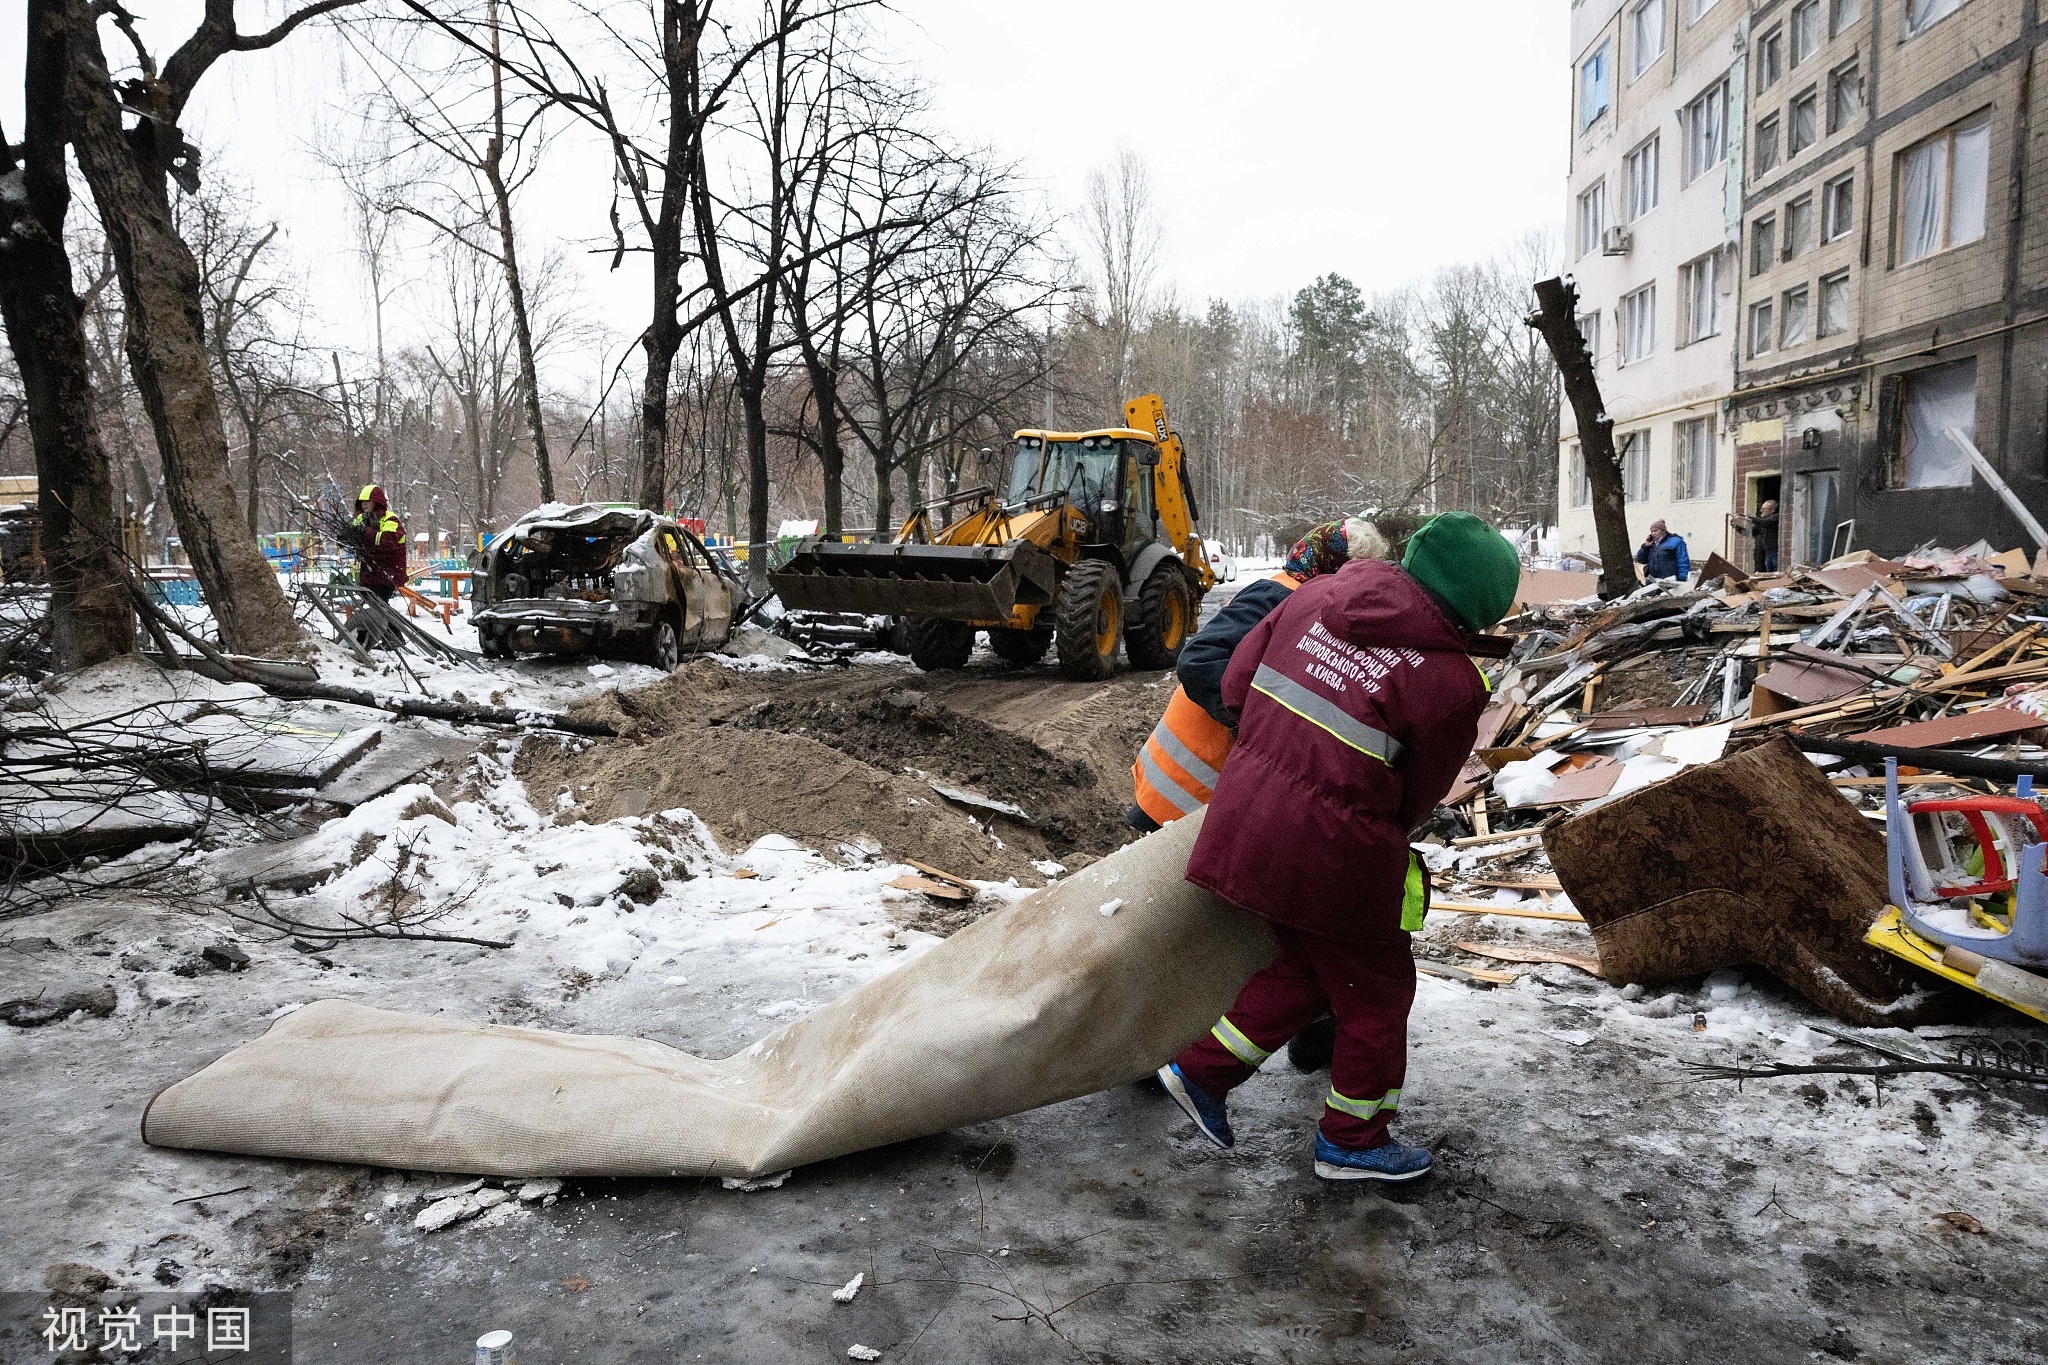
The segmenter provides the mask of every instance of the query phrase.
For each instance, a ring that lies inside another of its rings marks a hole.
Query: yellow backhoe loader
[[[1198,514],[1181,443],[1155,393],[1125,403],[1126,426],[1078,433],[1022,429],[1014,434],[1007,488],[979,487],[916,507],[889,543],[850,544],[820,537],[807,538],[770,580],[786,606],[799,610],[890,615],[904,620],[913,661],[925,670],[958,669],[968,661],[978,631],[987,630],[993,651],[1013,663],[1036,663],[1056,644],[1062,674],[1085,681],[1109,676],[1121,641],[1136,669],[1168,669],[1195,628],[1200,599],[1216,581],[1196,526]],[[932,514],[948,507],[965,512],[949,526],[935,526]]]

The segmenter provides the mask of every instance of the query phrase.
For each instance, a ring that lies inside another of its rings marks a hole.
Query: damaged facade
[[[1779,564],[1818,564],[1850,548],[1899,555],[1923,544],[2025,543],[2027,532],[1947,433],[1957,427],[2030,507],[2048,499],[2048,221],[2033,202],[2045,155],[2029,134],[2040,116],[2035,67],[2048,24],[2028,0],[1644,0],[1616,6],[1602,29],[1581,5],[1575,14],[1577,102],[1586,103],[1587,61],[1609,43],[1614,104],[1627,114],[1635,46],[1651,36],[1675,53],[1698,50],[1713,18],[1728,79],[1728,216],[1719,315],[1686,306],[1703,295],[1697,272],[1657,245],[1677,227],[1652,215],[1600,250],[1622,250],[1659,301],[1649,353],[1704,348],[1729,368],[1707,460],[1726,471],[1697,505],[1676,496],[1701,487],[1677,428],[1701,394],[1658,366],[1629,364],[1614,335],[1626,302],[1601,284],[1613,267],[1599,254],[1574,262],[1587,297],[1605,305],[1589,332],[1622,444],[1635,417],[1657,413],[1644,467],[1629,484],[1631,532],[1663,515],[1699,560],[1716,550],[1752,572],[1764,567],[1762,548],[1731,523],[1776,500]],[[1591,548],[1590,508],[1574,498],[1581,480],[1567,434],[1559,514],[1564,549]],[[1690,146],[1703,113],[1679,81],[1656,137]],[[1660,213],[1700,197],[1667,150]],[[1589,168],[1575,171],[1568,211],[1578,220]],[[1575,158],[1583,161],[1587,136],[1574,109]]]

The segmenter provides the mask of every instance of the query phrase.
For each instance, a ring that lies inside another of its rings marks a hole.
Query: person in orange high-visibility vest
[[[1127,824],[1146,833],[1205,806],[1235,739],[1235,716],[1222,704],[1221,685],[1236,646],[1304,581],[1339,569],[1352,559],[1387,559],[1399,553],[1388,534],[1403,542],[1412,524],[1378,523],[1352,517],[1313,527],[1291,550],[1281,571],[1243,587],[1183,648],[1176,667],[1177,686],[1164,713],[1135,759],[1132,770],[1134,802],[1127,813]]]

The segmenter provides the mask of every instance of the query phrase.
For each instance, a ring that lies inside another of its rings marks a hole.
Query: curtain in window
[[[1905,485],[1910,488],[1969,486],[1974,466],[1946,432],[1952,426],[1974,441],[1975,391],[1975,359],[1916,372],[1906,377],[1904,440]]]
[[[1803,289],[1787,292],[1784,298],[1782,325],[1782,344],[1787,347],[1803,344],[1807,338],[1808,291]]]
[[[1633,10],[1633,48],[1631,62],[1631,76],[1640,76],[1662,52],[1664,45],[1664,12],[1666,0],[1644,0]]]
[[[1916,35],[1935,22],[1958,9],[1964,0],[1906,0],[1905,8],[1907,36]]]
[[[1822,280],[1821,287],[1819,333],[1823,336],[1839,335],[1849,328],[1848,280],[1845,276]]]
[[[1815,97],[1810,93],[1792,103],[1790,111],[1790,128],[1787,141],[1789,155],[1795,155],[1815,142],[1817,134]]]
[[[1904,203],[1901,222],[1901,261],[1918,260],[1940,249],[1948,175],[1948,141],[1944,137],[1914,149],[1906,154]]]
[[[1990,130],[1988,121],[1957,131],[1954,140],[1953,202],[1951,208],[1949,244],[1954,245],[1984,237]]]

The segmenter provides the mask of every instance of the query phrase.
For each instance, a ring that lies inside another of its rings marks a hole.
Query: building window
[[[1834,241],[1846,236],[1852,231],[1854,216],[1854,174],[1845,174],[1823,185],[1822,192],[1823,241]]]
[[[1728,83],[1724,78],[1687,105],[1684,114],[1686,137],[1686,180],[1688,184],[1724,160],[1727,146]]]
[[[1582,256],[1600,249],[1602,233],[1605,225],[1604,214],[1604,178],[1578,196],[1578,254]]]
[[[1828,83],[1828,132],[1833,135],[1860,117],[1863,107],[1863,86],[1859,62],[1853,60],[1831,71]]]
[[[1682,314],[1680,325],[1684,343],[1690,344],[1718,334],[1721,329],[1721,292],[1719,288],[1721,252],[1716,250],[1683,265],[1680,270]]]
[[[1582,62],[1580,70],[1580,120],[1582,130],[1588,127],[1609,109],[1611,98],[1610,48],[1604,40],[1596,50]]]
[[[1948,432],[1953,427],[1967,439],[1974,440],[1976,360],[1972,359],[1916,371],[1901,377],[1903,392],[1902,441],[1893,485],[1907,488],[1966,487],[1972,482],[1973,465]]]
[[[1951,128],[1900,154],[1898,174],[1903,186],[1898,234],[1900,264],[1912,262],[1949,248],[1978,239],[1984,235],[1989,143],[1989,117],[1985,115]]]
[[[1775,168],[1779,162],[1780,116],[1775,113],[1758,121],[1755,127],[1754,172],[1760,176]]]
[[[1813,195],[1809,192],[1791,201],[1785,209],[1784,243],[1784,260],[1793,259],[1806,251],[1811,244],[1813,225]]]
[[[1830,25],[1830,37],[1839,36],[1861,18],[1861,0],[1833,0]]]
[[[1823,338],[1839,335],[1847,331],[1849,326],[1849,272],[1844,270],[1822,278],[1819,284],[1820,292],[1818,335]]]
[[[1617,449],[1621,462],[1621,471],[1626,501],[1632,503],[1647,502],[1650,494],[1650,434],[1648,429],[1617,436]]]
[[[1580,445],[1574,444],[1570,449],[1568,474],[1570,505],[1575,508],[1588,507],[1591,501],[1590,481],[1587,474],[1584,453]]]
[[[1820,0],[1806,0],[1793,9],[1789,23],[1790,31],[1791,62],[1795,67],[1813,56],[1821,44],[1821,11]]]
[[[1577,321],[1585,347],[1593,362],[1597,366],[1601,357],[1601,314],[1597,311],[1578,316]]]
[[[1657,206],[1659,197],[1661,136],[1653,136],[1627,155],[1625,161],[1628,220],[1633,221],[1645,215]]]
[[[1761,93],[1770,89],[1781,79],[1784,70],[1782,29],[1775,27],[1757,39],[1755,51],[1757,90]]]
[[[1690,6],[1690,17],[1691,21],[1697,21],[1713,8],[1717,0],[1689,0]]]
[[[1775,263],[1777,240],[1777,220],[1775,214],[1765,214],[1754,222],[1751,233],[1751,275],[1761,275]]]
[[[1904,0],[1905,37],[1909,38],[1918,36],[1940,20],[1957,11],[1966,0]]]
[[[1751,305],[1748,316],[1749,354],[1753,357],[1763,356],[1771,352],[1774,327],[1774,309],[1770,299]]]
[[[1655,308],[1655,285],[1650,283],[1623,297],[1620,305],[1621,327],[1621,360],[1624,364],[1639,361],[1651,354],[1654,348]]]
[[[1710,416],[1675,423],[1673,431],[1674,439],[1673,464],[1674,499],[1683,500],[1711,497],[1715,490],[1715,441],[1714,422]]]
[[[1630,78],[1634,80],[1646,72],[1663,52],[1665,40],[1665,14],[1666,0],[1640,0],[1630,11],[1631,45]]]
[[[1816,142],[1818,134],[1818,95],[1816,89],[1810,87],[1793,99],[1788,110],[1787,159],[1791,160]]]
[[[1801,285],[1785,292],[1782,297],[1780,346],[1787,349],[1806,343],[1807,339],[1809,304],[1809,291],[1807,286]]]

